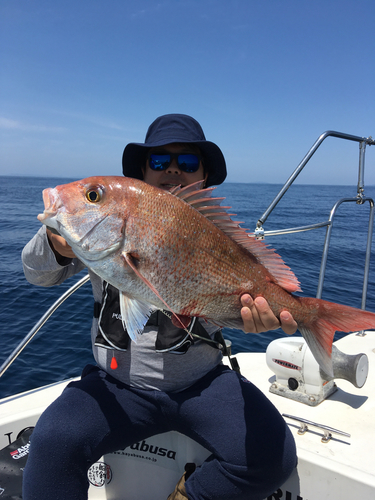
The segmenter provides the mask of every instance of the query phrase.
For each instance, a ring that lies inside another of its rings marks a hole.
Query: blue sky
[[[361,136],[375,135],[375,29],[373,0],[160,0],[0,0],[0,122],[1,174],[13,175],[63,176],[79,178],[95,175],[120,175],[122,150],[128,142],[143,142],[148,125],[159,115],[173,112],[191,114],[202,124],[207,138],[220,145],[228,164],[228,182],[284,182],[321,133],[329,129]],[[333,138],[325,141],[298,180],[304,183],[324,183],[357,184],[358,144]],[[375,146],[367,148],[366,184],[375,184]]]

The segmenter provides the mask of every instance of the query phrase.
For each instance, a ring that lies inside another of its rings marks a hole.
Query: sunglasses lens
[[[198,171],[200,160],[197,155],[193,154],[182,154],[178,156],[178,165],[180,169],[186,172],[190,173]]]
[[[162,171],[167,169],[171,163],[172,159],[176,158],[178,162],[178,167],[183,171],[188,173],[192,173],[197,171],[200,163],[200,159],[197,155],[193,154],[178,154],[180,155],[169,154],[150,154],[149,159],[149,164],[151,169],[155,171]]]
[[[169,154],[151,154],[149,158],[149,164],[151,169],[157,171],[161,171],[167,169],[170,163],[171,159]]]

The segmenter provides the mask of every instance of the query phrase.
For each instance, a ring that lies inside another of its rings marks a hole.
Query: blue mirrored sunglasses
[[[173,159],[176,159],[179,169],[185,172],[190,173],[196,172],[198,170],[202,156],[190,153],[181,154],[177,153],[165,153],[161,152],[159,153],[151,153],[148,158],[150,168],[155,171],[162,171],[168,169]]]

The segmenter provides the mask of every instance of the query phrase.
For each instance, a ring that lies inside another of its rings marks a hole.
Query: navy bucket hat
[[[212,142],[206,140],[204,133],[199,123],[193,118],[187,115],[181,114],[168,114],[159,117],[151,124],[146,134],[145,143],[129,143],[124,149],[122,161],[124,175],[132,178],[143,179],[142,170],[146,163],[149,149],[173,143],[186,143],[196,145],[200,150],[203,157],[204,168],[208,175],[206,187],[213,185],[219,185],[225,180],[227,173],[225,159],[219,147]]]

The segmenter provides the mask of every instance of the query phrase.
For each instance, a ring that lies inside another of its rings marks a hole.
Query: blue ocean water
[[[80,276],[71,279],[58,287],[42,288],[31,285],[24,278],[21,262],[21,250],[40,227],[36,215],[43,211],[42,189],[68,182],[74,179],[0,176],[1,187],[0,208],[0,245],[1,253],[0,268],[1,272],[0,289],[1,304],[0,313],[0,365],[4,361],[45,312]],[[93,362],[90,343],[90,329],[93,306],[90,282],[68,299],[42,328],[35,338],[23,351],[0,380],[0,398],[9,395],[78,375],[87,362]],[[369,203],[359,207],[356,203],[348,203],[341,206],[335,219],[322,298],[356,307],[361,307],[363,270],[369,212]],[[294,227],[327,220],[332,207],[338,199],[356,196],[356,186],[345,186],[293,185],[264,225],[266,230]],[[266,241],[274,247],[299,278],[305,296],[316,296],[325,229],[296,234],[268,237]],[[223,205],[233,206],[232,212],[238,214],[234,219],[244,221],[243,227],[254,230],[256,223],[280,189],[282,185],[268,184],[238,184],[227,183],[217,188],[216,193],[227,198]],[[284,335],[281,330],[256,335],[225,329],[225,336],[233,341],[233,351],[264,352],[270,340]],[[375,262],[372,258],[366,309],[375,311]],[[375,199],[375,186],[366,187],[365,194]]]

